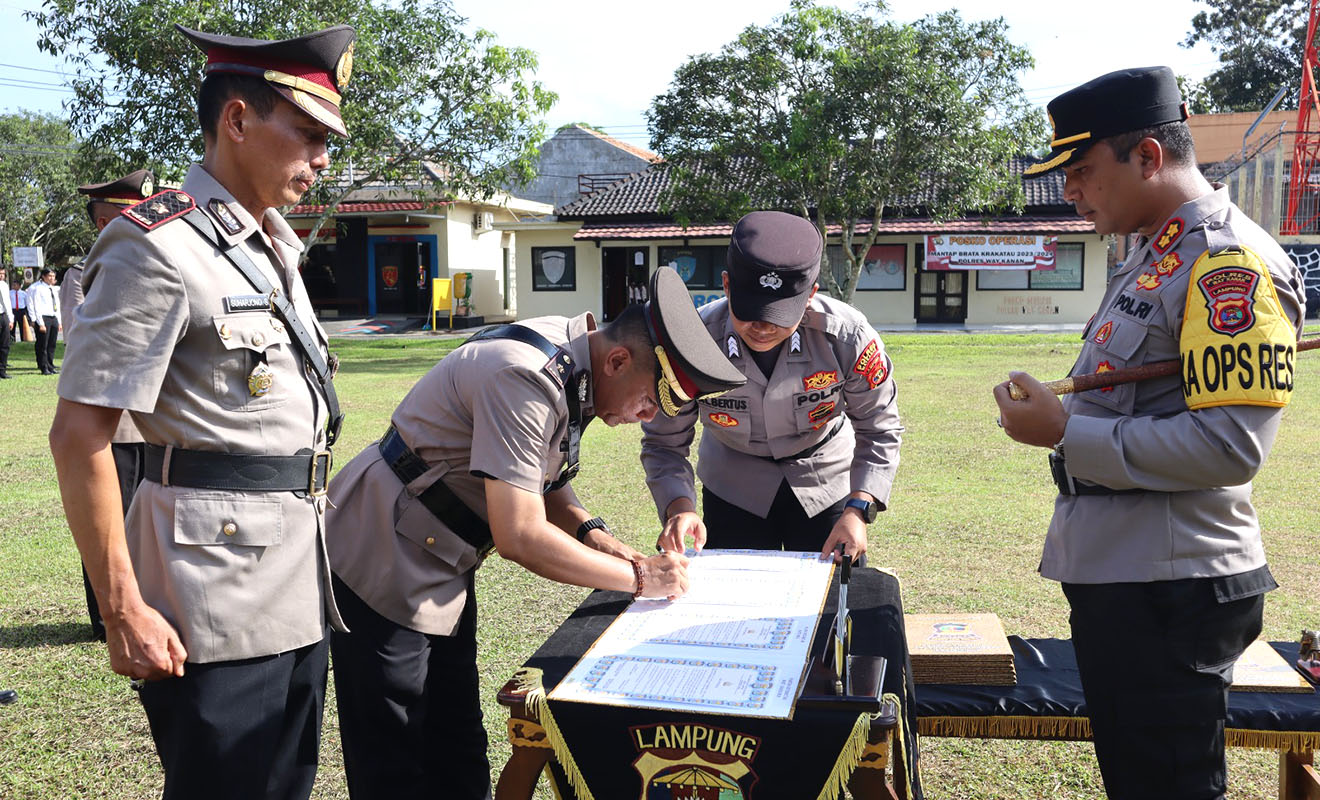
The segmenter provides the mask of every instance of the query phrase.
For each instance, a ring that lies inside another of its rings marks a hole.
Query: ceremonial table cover
[[[517,677],[529,691],[526,705],[537,714],[556,754],[551,766],[560,797],[586,800],[698,798],[704,800],[835,799],[863,755],[871,715],[848,711],[797,708],[792,720],[755,719],[731,715],[652,710],[553,700],[545,698],[630,601],[625,593],[598,591],[591,594],[528,661]],[[881,695],[897,704],[901,720],[893,759],[902,760],[908,798],[921,800],[910,671],[907,664],[899,581],[891,574],[873,569],[853,569],[849,592],[854,655],[879,655],[889,660]],[[822,651],[837,604],[837,574],[816,635],[815,653]]]
[[[1055,639],[1026,639],[1014,635],[1008,638],[1014,653],[1018,682],[1016,686],[924,685],[917,687],[916,713],[920,721],[919,730],[924,735],[972,738],[1062,739],[1067,740],[1090,739],[1090,726],[1071,641]],[[1320,749],[1320,695],[1283,693],[1230,691],[1226,730],[1227,745],[1301,751]],[[1298,644],[1272,641],[1271,646],[1290,664],[1297,658]]]

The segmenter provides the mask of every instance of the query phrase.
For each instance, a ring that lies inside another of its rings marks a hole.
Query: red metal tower
[[[1304,232],[1315,232],[1320,226],[1320,142],[1320,95],[1317,91],[1316,77],[1320,70],[1315,38],[1320,0],[1311,0],[1304,53],[1298,118],[1290,176],[1286,214],[1280,224],[1280,235],[1297,235]]]

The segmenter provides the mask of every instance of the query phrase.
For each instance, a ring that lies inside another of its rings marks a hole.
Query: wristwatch
[[[605,521],[599,517],[595,517],[581,523],[576,532],[576,537],[579,542],[583,542],[587,534],[593,530],[603,530],[608,534],[613,535]]]
[[[859,511],[865,523],[869,524],[875,521],[879,510],[879,506],[877,502],[863,500],[859,498],[849,498],[844,506],[847,508],[854,508]]]

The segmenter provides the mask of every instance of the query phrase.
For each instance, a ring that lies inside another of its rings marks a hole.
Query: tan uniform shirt
[[[84,264],[81,263],[66,270],[60,285],[60,320],[66,345],[75,326],[75,311],[85,300],[82,283]],[[120,421],[111,441],[120,444],[130,444],[144,441],[133,422],[130,413],[126,411],[121,415]]]
[[[158,445],[239,454],[287,455],[325,447],[326,402],[281,322],[265,308],[239,310],[255,291],[238,270],[185,221],[174,219],[149,232],[122,217],[105,228],[88,257],[83,278],[86,300],[78,310],[58,387],[60,397],[87,404],[127,409],[147,442]],[[329,593],[321,523],[324,501],[283,492],[261,493],[195,489],[142,482],[125,521],[129,549],[143,597],[179,630],[191,662],[227,661],[280,653],[321,640],[328,611],[333,623],[341,624]],[[259,223],[199,165],[193,165],[182,188],[206,211],[213,201],[224,204],[242,228],[232,235],[221,225],[219,236],[241,245],[274,286],[283,286],[304,322],[325,343],[296,268],[301,243],[273,209]],[[274,373],[273,388],[261,398],[249,393],[248,376],[262,360]]]
[[[475,549],[447,528],[415,497],[440,479],[477,515],[487,521],[484,477],[490,477],[539,494],[558,476],[564,460],[559,444],[566,437],[569,416],[564,388],[544,370],[548,358],[533,346],[515,341],[495,339],[466,344],[448,355],[423,376],[395,410],[391,420],[404,441],[430,468],[406,488],[383,460],[376,443],[369,446],[344,467],[330,484],[327,540],[333,572],[372,608],[392,622],[430,635],[451,635],[457,626],[466,598],[467,574],[479,564]],[[577,391],[577,377],[586,376],[580,400],[583,417],[593,412],[587,333],[596,326],[590,314],[574,318],[546,317],[520,322],[568,351],[576,365],[569,389]]]
[[[662,521],[668,505],[679,496],[695,500],[694,476],[688,457],[698,418],[704,424],[696,471],[706,488],[724,500],[764,518],[782,481],[787,481],[807,514],[813,516],[857,489],[868,492],[885,507],[898,464],[901,433],[892,368],[878,335],[860,312],[845,303],[816,294],[796,334],[783,344],[771,378],[767,379],[733,329],[726,298],[699,309],[707,329],[748,381],[742,387],[687,407],[675,418],[660,417],[643,425],[642,463]],[[837,434],[808,458],[779,461],[814,446],[841,424]]]
[[[1258,520],[1251,502],[1251,480],[1273,444],[1283,409],[1239,404],[1188,411],[1179,375],[1066,396],[1063,402],[1070,415],[1064,439],[1067,468],[1072,477],[1116,489],[1148,489],[1145,493],[1105,496],[1058,496],[1039,569],[1044,577],[1074,583],[1143,582],[1236,575],[1265,565]],[[1267,265],[1284,312],[1301,331],[1305,297],[1299,270],[1273,239],[1231,203],[1223,187],[1185,204],[1170,219],[1182,219],[1184,231],[1167,252],[1175,252],[1181,265],[1150,289],[1137,282],[1161,257],[1144,241],[1114,273],[1099,310],[1085,329],[1083,349],[1070,374],[1095,373],[1104,361],[1113,369],[1181,357],[1179,343],[1192,265],[1203,252],[1235,246],[1251,248]]]

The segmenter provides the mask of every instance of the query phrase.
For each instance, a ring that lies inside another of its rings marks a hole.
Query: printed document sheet
[[[826,599],[834,567],[831,561],[821,561],[818,553],[741,550],[711,550],[689,557],[690,592],[673,601],[636,600],[615,621],[549,695],[550,699],[669,710],[683,710],[772,718],[790,718],[807,664],[815,628]]]

